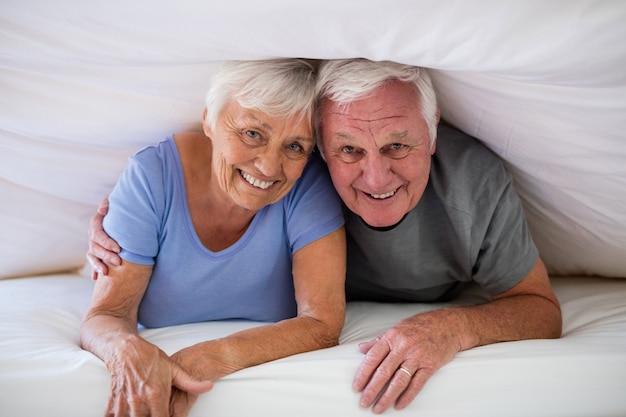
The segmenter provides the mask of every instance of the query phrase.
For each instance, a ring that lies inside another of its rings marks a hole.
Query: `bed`
[[[0,6],[0,316],[0,417],[103,416],[109,389],[109,374],[101,361],[79,347],[79,325],[94,287],[85,260],[88,222],[100,199],[110,191],[131,153],[176,131],[197,128],[210,75],[220,60],[295,57],[318,59],[356,57],[403,62],[430,68],[444,120],[482,141],[503,159],[512,172],[530,226],[562,306],[564,323],[561,339],[499,343],[462,352],[431,379],[415,401],[404,411],[388,410],[389,415],[424,416],[568,416],[595,417],[626,416],[626,62],[626,3],[616,0],[525,1],[323,0],[313,2],[234,0],[228,2],[140,0],[78,1],[4,0]],[[360,416],[373,414],[358,407],[358,395],[351,391],[351,382],[362,356],[356,347],[410,314],[453,304],[474,304],[487,299],[480,288],[471,288],[457,299],[445,304],[350,303],[339,346],[289,357],[240,371],[218,381],[212,391],[200,397],[190,416]],[[190,344],[260,324],[251,322],[226,321],[141,330],[145,337],[171,353]]]

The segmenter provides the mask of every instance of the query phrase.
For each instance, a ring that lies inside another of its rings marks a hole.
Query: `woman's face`
[[[301,175],[314,145],[311,127],[309,120],[275,118],[257,110],[243,108],[235,101],[231,101],[222,110],[218,117],[215,129],[207,125],[205,115],[204,132],[211,139],[213,147],[212,158],[212,166],[213,172],[212,183],[216,181],[220,189],[227,194],[235,204],[249,210],[257,211],[265,206],[276,202],[287,194]]]

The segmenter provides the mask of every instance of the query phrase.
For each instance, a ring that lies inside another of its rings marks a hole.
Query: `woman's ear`
[[[208,137],[210,138],[212,135],[212,130],[207,120],[207,117],[208,111],[206,107],[203,112],[202,122],[203,130],[204,134]]]

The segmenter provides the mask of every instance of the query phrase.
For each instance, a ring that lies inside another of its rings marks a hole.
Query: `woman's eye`
[[[287,156],[292,159],[297,160],[295,159],[307,158],[313,150],[307,148],[301,144],[297,142],[293,142],[286,146]]]
[[[258,139],[260,138],[260,134],[257,132],[252,130],[248,130],[244,133],[249,137],[253,139]]]
[[[303,152],[304,150],[304,149],[300,144],[296,143],[293,143],[288,145],[288,149],[291,151],[296,152]]]

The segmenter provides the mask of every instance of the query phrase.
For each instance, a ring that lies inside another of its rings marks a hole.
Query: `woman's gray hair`
[[[318,136],[321,132],[321,125],[322,121],[319,113],[322,100],[326,98],[340,104],[348,104],[354,101],[365,98],[388,80],[394,79],[413,84],[420,103],[421,113],[428,127],[430,146],[434,144],[437,134],[437,104],[436,95],[430,77],[425,68],[401,64],[389,61],[372,61],[361,58],[355,59],[333,60],[321,62],[318,71],[317,94],[318,101],[316,129]]]
[[[314,114],[316,72],[312,65],[302,59],[269,59],[271,60],[225,61],[220,64],[212,79],[211,84],[206,96],[206,103],[207,112],[206,121],[214,130],[219,115],[222,110],[231,100],[235,100],[238,104],[245,108],[259,110],[273,117],[279,117],[290,118],[296,116],[308,120],[312,127],[312,122]]]

